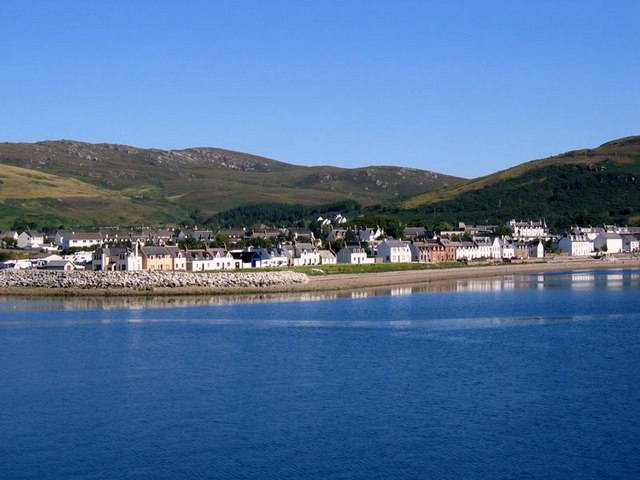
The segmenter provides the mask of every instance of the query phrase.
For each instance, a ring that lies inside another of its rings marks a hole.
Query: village
[[[339,215],[333,219],[318,219],[322,234],[319,239],[309,228],[269,228],[264,225],[257,225],[248,230],[243,228],[221,229],[217,231],[191,228],[173,230],[149,228],[134,230],[111,228],[91,231],[75,230],[60,230],[48,235],[31,231],[0,231],[0,246],[31,252],[28,258],[0,262],[0,269],[20,269],[116,271],[177,271],[198,272],[315,266],[319,267],[336,264],[417,263],[502,261],[542,259],[550,253],[574,257],[640,252],[640,227],[620,227],[613,225],[598,227],[572,227],[571,233],[560,236],[551,235],[544,220],[524,221],[509,220],[503,225],[469,226],[463,223],[449,231],[429,232],[423,227],[405,227],[401,239],[390,238],[381,227],[345,227],[346,219]]]

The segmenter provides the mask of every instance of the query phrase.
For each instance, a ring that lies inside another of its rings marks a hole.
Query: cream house
[[[169,271],[173,270],[173,266],[174,262],[171,254],[165,247],[157,246],[143,246],[139,248],[142,258],[142,270],[152,270]]]

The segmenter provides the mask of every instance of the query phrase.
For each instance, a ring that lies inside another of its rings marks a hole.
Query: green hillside
[[[531,161],[491,175],[420,195],[405,201],[401,205],[404,210],[442,221],[491,222],[501,222],[508,218],[546,218],[548,222],[559,227],[573,224],[636,223],[640,220],[640,137],[629,137],[607,143],[595,149],[579,150],[541,160]]]
[[[132,198],[117,192],[71,178],[66,178],[29,169],[0,164],[0,229],[9,228],[17,219],[22,224],[55,227],[59,225],[74,225],[99,226],[129,224],[146,224],[148,218],[154,218],[159,221],[170,221],[179,213],[174,206],[162,206],[141,198]]]
[[[190,218],[194,221],[201,221],[215,214],[235,207],[250,204],[273,203],[317,205],[350,200],[366,205],[407,197],[456,183],[462,179],[423,170],[389,167],[371,167],[348,169],[327,166],[309,167],[293,165],[253,155],[213,148],[197,148],[169,151],[108,144],[92,144],[64,140],[33,143],[0,143],[0,162],[4,193],[0,195],[0,228],[10,225],[17,219],[27,219],[40,225],[61,223],[66,224],[99,225],[177,222]],[[49,179],[37,182],[25,172],[52,174]],[[22,174],[8,174],[10,167],[25,169]]]
[[[92,226],[156,224],[184,222],[225,224],[269,221],[275,224],[293,222],[347,201],[358,208],[350,212],[350,217],[375,214],[392,215],[408,223],[425,225],[443,222],[503,223],[507,218],[530,219],[545,218],[549,224],[561,229],[573,224],[640,224],[640,137],[629,137],[609,142],[595,149],[578,150],[545,159],[528,162],[475,180],[464,180],[427,171],[394,167],[373,167],[347,169],[328,166],[302,167],[248,154],[213,148],[198,148],[170,151],[105,144],[90,144],[72,141],[50,141],[31,144],[9,143],[0,144],[0,228],[6,228],[19,221],[41,226],[74,225]]]

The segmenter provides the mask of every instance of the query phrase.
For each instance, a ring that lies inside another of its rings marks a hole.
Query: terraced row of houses
[[[243,250],[227,250],[222,248],[182,249],[177,246],[142,246],[126,247],[122,246],[102,247],[95,250],[92,257],[91,268],[97,271],[119,270],[200,271],[227,270],[257,268],[273,268],[303,265],[317,265],[337,262],[335,256],[332,252],[320,250],[316,247],[308,243],[297,243],[293,245],[285,245],[269,249],[263,248],[250,248]]]
[[[26,268],[30,267],[59,269],[88,268],[95,270],[168,270],[201,271],[283,267],[305,265],[324,265],[338,263],[365,264],[380,262],[394,263],[492,260],[542,258],[545,254],[545,241],[552,239],[544,221],[517,222],[513,220],[507,222],[513,233],[509,236],[486,235],[492,227],[470,227],[460,223],[453,231],[430,237],[423,227],[406,227],[405,233],[408,240],[386,239],[381,228],[362,228],[357,230],[354,241],[335,252],[329,249],[323,249],[310,230],[254,228],[250,233],[242,229],[230,229],[218,232],[194,229],[176,232],[149,229],[141,233],[131,233],[114,229],[96,232],[60,231],[55,234],[54,243],[50,248],[54,254],[37,256],[29,261],[5,263],[4,268]],[[640,228],[605,226],[601,228],[574,227],[571,233],[555,239],[555,245],[570,256],[591,255],[596,251],[640,253]],[[220,232],[232,241],[255,235],[282,239],[286,235],[291,240],[270,248],[247,247],[243,249],[223,248],[182,249],[171,243],[190,238],[206,243],[212,242]],[[44,246],[44,235],[32,232],[0,232],[0,238],[12,238],[19,247],[26,248],[37,248]],[[344,229],[337,228],[329,232],[329,238],[344,241],[347,236]],[[60,249],[78,248],[84,251],[63,257],[57,254]],[[132,246],[108,246],[118,242],[126,242]]]

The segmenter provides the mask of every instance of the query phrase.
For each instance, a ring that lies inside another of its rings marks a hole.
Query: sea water
[[[530,478],[541,479],[640,478],[640,272],[636,269],[523,275],[445,282],[425,287],[408,286],[385,290],[291,297],[123,299],[56,300],[0,298],[0,479],[222,478],[369,479],[379,478],[496,479]]]

